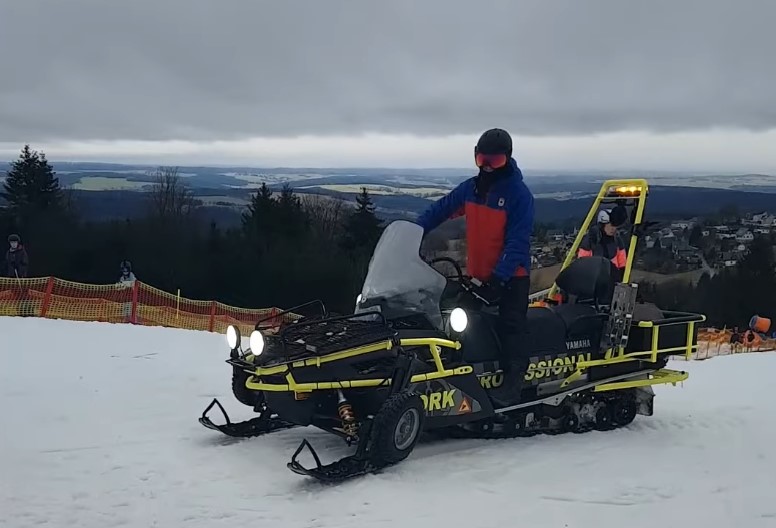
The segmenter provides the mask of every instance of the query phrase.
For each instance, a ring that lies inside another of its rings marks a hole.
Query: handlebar
[[[446,262],[451,264],[456,270],[456,275],[455,280],[467,294],[471,295],[473,298],[487,306],[491,306],[491,303],[478,293],[478,289],[483,286],[483,283],[477,279],[465,276],[459,264],[453,259],[449,257],[439,257],[427,262],[431,266],[438,262]],[[445,275],[446,280],[453,278]]]

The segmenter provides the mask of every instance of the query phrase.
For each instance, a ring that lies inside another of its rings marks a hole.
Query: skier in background
[[[120,269],[121,273],[116,286],[121,289],[130,289],[135,285],[136,278],[132,270],[131,261],[125,260],[120,263]],[[122,318],[127,322],[131,322],[132,308],[133,303],[130,294],[130,300],[123,303]]]
[[[117,283],[125,287],[130,287],[134,285],[136,278],[132,270],[131,261],[125,260],[120,263],[120,268],[121,274]]]
[[[13,278],[27,278],[28,274],[29,262],[28,255],[24,247],[18,234],[11,234],[8,238],[9,248],[5,256],[6,264],[6,276]]]

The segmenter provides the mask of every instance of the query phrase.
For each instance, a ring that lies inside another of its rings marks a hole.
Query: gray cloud
[[[383,0],[269,1],[133,0],[124,2],[27,0],[0,3],[0,142],[111,139],[180,139],[203,140],[307,134],[412,133],[424,135],[471,134],[494,125],[507,127],[516,134],[559,135],[631,130],[672,131],[727,127],[761,130],[776,127],[776,44],[772,36],[776,1],[686,0],[636,2],[584,0],[536,1]]]

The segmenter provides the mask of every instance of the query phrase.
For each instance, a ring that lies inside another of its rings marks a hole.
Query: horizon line
[[[46,159],[51,164],[96,164],[122,166],[196,168],[233,169],[237,168],[263,170],[317,170],[340,171],[367,170],[374,171],[378,170],[399,171],[463,171],[472,172],[477,171],[476,167],[450,166],[426,167],[400,166],[370,166],[366,165],[350,166],[346,165],[340,166],[268,166],[234,163],[235,164],[207,163],[182,164],[144,161],[105,161],[84,159],[80,160]],[[627,169],[589,168],[568,169],[520,167],[522,172],[547,172],[580,174],[585,173],[637,173],[698,175],[713,176],[744,175],[776,177],[776,173],[754,172],[744,170],[738,171],[722,171],[679,169],[647,169],[631,168]],[[11,160],[0,160],[0,163],[6,163],[11,164],[19,158]]]

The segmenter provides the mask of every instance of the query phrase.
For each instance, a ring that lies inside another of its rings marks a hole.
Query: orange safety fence
[[[0,316],[29,316],[80,321],[127,323],[223,333],[230,324],[236,325],[244,335],[248,335],[260,319],[270,318],[260,325],[267,328],[277,327],[283,322],[299,318],[294,314],[282,314],[279,308],[251,309],[229,306],[216,301],[204,301],[187,299],[155,288],[137,280],[129,284],[116,284],[98,285],[73,282],[51,277],[21,279],[0,278]]]
[[[716,356],[744,353],[763,352],[776,351],[776,339],[762,336],[754,332],[739,331],[737,339],[733,339],[734,331],[727,328],[720,329],[708,327],[699,329],[698,334],[698,349],[695,355],[695,359],[705,359]]]
[[[251,309],[234,307],[215,301],[190,300],[158,289],[137,280],[130,284],[116,284],[98,285],[73,282],[51,277],[44,277],[20,279],[0,277],[0,316],[29,316],[80,321],[127,323],[223,333],[230,324],[236,325],[244,335],[249,335],[259,320],[266,319],[260,326],[270,330],[276,328],[281,324],[299,318],[296,314],[282,314],[280,308]],[[733,334],[731,329],[698,328],[698,349],[693,355],[695,359],[745,352],[762,352],[776,350],[776,339],[763,339],[758,336],[751,342],[730,342]]]

